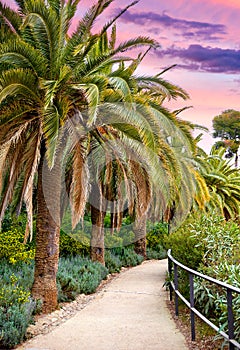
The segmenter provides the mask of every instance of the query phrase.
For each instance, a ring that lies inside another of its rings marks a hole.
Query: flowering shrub
[[[34,258],[35,253],[35,249],[30,246],[31,245],[25,244],[23,243],[24,235],[25,234],[15,228],[4,232],[0,232],[0,259],[5,259],[11,263],[14,264],[19,261],[28,261]]]

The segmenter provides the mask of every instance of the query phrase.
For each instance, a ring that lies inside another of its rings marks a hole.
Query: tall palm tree
[[[56,278],[59,250],[58,244],[59,238],[61,210],[61,174],[66,136],[65,129],[72,135],[75,131],[75,123],[86,134],[87,128],[97,122],[100,90],[108,84],[117,86],[116,79],[108,79],[104,76],[98,76],[98,69],[102,70],[124,58],[119,58],[115,56],[124,50],[139,45],[155,45],[153,41],[144,37],[139,37],[121,44],[107,53],[96,55],[108,29],[125,9],[111,21],[97,34],[90,33],[95,20],[110,4],[112,0],[98,1],[79,22],[77,28],[70,37],[68,33],[70,25],[76,11],[79,0],[60,1],[28,0],[24,2],[17,0],[21,15],[12,12],[7,6],[2,6],[0,15],[4,20],[3,25],[9,39],[0,45],[0,108],[1,112],[0,123],[1,127],[0,140],[2,178],[0,217],[0,221],[7,206],[11,201],[17,188],[20,207],[25,200],[28,216],[28,222],[30,230],[32,225],[32,194],[35,174],[38,174],[37,193],[37,230],[34,284],[32,290],[33,296],[43,300],[43,312],[49,312],[57,306],[57,295]],[[83,214],[86,191],[81,191],[82,185],[78,183],[82,178],[84,159],[85,155],[82,151],[82,140],[79,136],[71,149],[73,156],[73,178],[76,182],[71,189],[71,199],[76,222]],[[131,114],[121,117],[136,122]],[[88,107],[88,116],[83,110]]]

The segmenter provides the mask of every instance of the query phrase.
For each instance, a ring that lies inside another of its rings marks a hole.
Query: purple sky
[[[188,105],[194,107],[181,114],[182,118],[210,127],[214,116],[220,114],[223,110],[231,108],[240,110],[240,29],[239,25],[240,13],[240,0],[140,0],[138,4],[131,8],[118,22],[118,37],[122,40],[139,35],[151,36],[159,42],[160,48],[150,53],[142,62],[141,73],[148,74],[154,74],[173,64],[178,66],[165,74],[165,78],[187,90],[191,97],[190,101],[180,101],[170,104],[170,108],[180,108]],[[105,14],[108,19],[121,8],[132,2],[127,0],[115,0]],[[79,16],[96,1],[92,0],[81,0],[78,11]],[[210,136],[205,135],[201,146],[208,150],[213,141]],[[4,0],[10,5],[13,0]]]

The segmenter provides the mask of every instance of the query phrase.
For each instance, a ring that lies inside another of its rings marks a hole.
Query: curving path
[[[159,261],[146,261],[141,265],[128,270],[122,273],[102,290],[84,309],[49,333],[45,335],[40,335],[23,344],[19,349],[30,350],[148,350],[188,350],[184,337],[176,327],[166,306],[166,300],[168,296],[163,286],[167,268],[167,260]]]

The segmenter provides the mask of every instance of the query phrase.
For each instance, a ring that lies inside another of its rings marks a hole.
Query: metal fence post
[[[227,289],[227,300],[228,318],[228,333],[229,339],[234,339],[234,319],[232,305],[232,291],[229,289]],[[229,342],[229,350],[234,350],[234,345]]]
[[[196,337],[195,332],[195,315],[193,311],[192,312],[192,308],[194,308],[194,277],[192,273],[189,273],[190,292],[190,304],[191,310],[190,314],[191,322],[191,337],[192,341],[195,341]]]
[[[177,290],[178,292],[178,268],[177,264],[174,263],[174,277],[175,293],[175,315],[177,316],[179,315],[178,302],[178,296],[176,292]]]
[[[171,283],[172,277],[172,262],[170,258],[168,256],[168,265],[169,281],[169,285],[170,297],[170,301],[172,301],[173,292],[173,288]]]

